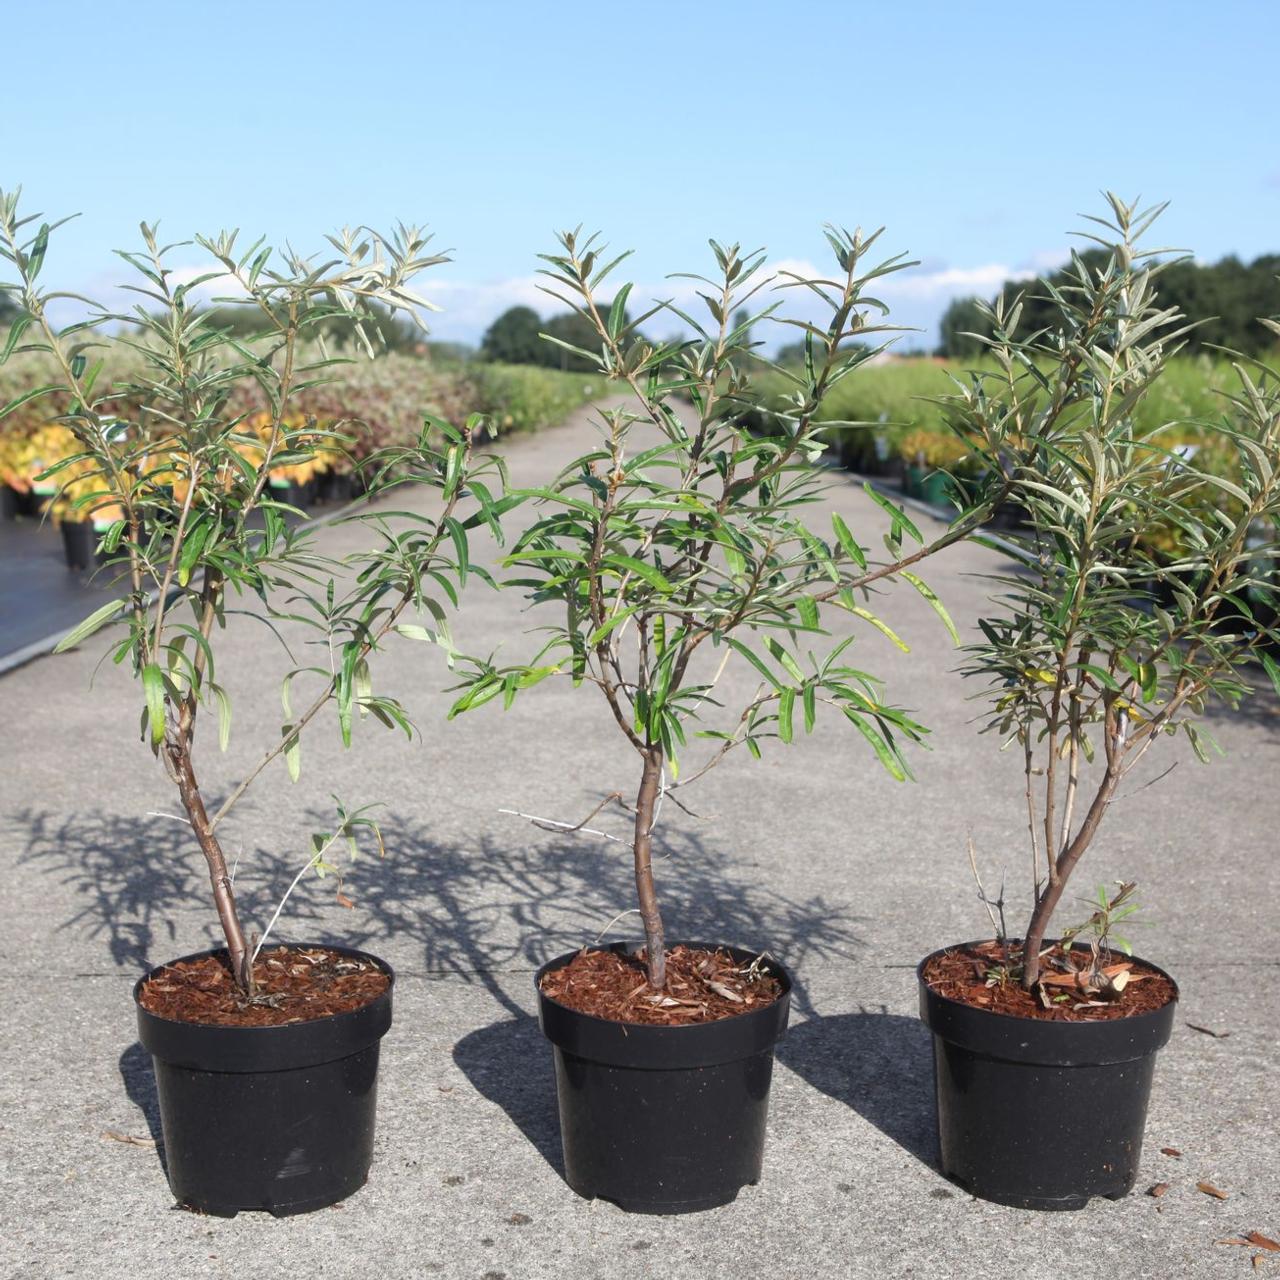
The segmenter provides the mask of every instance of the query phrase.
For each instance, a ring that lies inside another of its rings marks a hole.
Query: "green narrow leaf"
[[[788,687],[782,691],[779,700],[779,735],[782,742],[789,744],[793,741],[793,715],[796,690]]]
[[[1159,679],[1159,670],[1155,663],[1142,663],[1140,667],[1142,695],[1144,702],[1150,703],[1155,698],[1158,691]]]
[[[594,648],[615,629],[642,607],[639,603],[629,607],[614,615],[588,636],[586,643],[588,648]]]
[[[886,742],[859,714],[848,707],[843,707],[845,715],[871,745],[883,767],[898,781],[906,781],[906,773]]]
[[[121,598],[101,607],[86,618],[56,644],[52,652],[56,654],[64,652],[72,648],[110,622],[128,603],[127,598]]]
[[[832,524],[840,545],[860,569],[866,569],[867,563],[865,552],[854,538],[846,523],[837,513],[832,513]]]
[[[863,607],[854,605],[850,607],[851,612],[867,621],[894,643],[904,653],[910,653],[910,647],[882,620]]]
[[[819,607],[815,599],[807,594],[797,598],[795,604],[803,626],[813,629],[818,629],[820,622]]]
[[[224,752],[228,749],[232,713],[230,700],[224,689],[218,684],[210,683],[209,688],[217,702],[219,729],[219,742],[220,750]]]
[[[610,337],[616,340],[621,330],[628,296],[632,288],[632,283],[623,284],[613,301],[608,319],[608,330]]]
[[[449,517],[446,524],[454,546],[457,560],[457,570],[459,586],[465,585],[470,565],[468,543],[466,533],[460,522],[453,517]]]
[[[1188,722],[1184,722],[1183,727],[1187,737],[1197,757],[1202,764],[1209,764],[1209,757],[1199,734],[1195,726]]]
[[[810,684],[804,687],[802,696],[805,728],[806,733],[812,733],[816,718],[816,689],[814,685]]]
[[[295,783],[300,779],[300,735],[292,724],[284,724],[282,728],[282,735],[286,742],[284,753],[286,763],[291,781]]]
[[[923,543],[923,538],[919,530],[902,509],[876,490],[869,482],[864,482],[864,491],[892,518],[894,530],[904,530],[908,533],[918,542]]]
[[[1264,651],[1259,651],[1260,660],[1277,694],[1280,695],[1280,666]]]
[[[805,676],[794,659],[777,639],[773,637],[766,637],[764,642],[767,649],[792,678],[800,684],[804,684]]]
[[[619,554],[614,554],[603,557],[602,564],[627,572],[639,577],[664,594],[670,594],[675,590],[674,586],[657,568],[635,558]]]
[[[447,501],[454,495],[461,475],[464,457],[464,450],[459,446],[454,446],[449,449],[446,458],[445,478],[442,490],[442,497]]]
[[[356,665],[353,672],[353,687],[355,698],[360,707],[361,716],[367,715],[367,709],[363,704],[372,694],[372,682],[367,660],[361,659]]]
[[[340,730],[344,747],[351,747],[353,687],[354,670],[360,655],[358,642],[350,641],[344,646],[342,662],[335,683],[335,691],[337,699]]]
[[[165,689],[163,673],[160,667],[154,663],[149,663],[143,667],[141,674],[146,702],[150,733],[150,739],[153,746],[158,746],[163,739],[165,731]]]
[[[203,552],[211,531],[211,525],[202,521],[187,530],[180,553],[178,563],[178,581],[183,587],[188,584],[193,568]]]
[[[425,642],[436,643],[436,636],[426,628],[417,624],[397,624],[393,629],[399,634],[408,639]]]
[[[945,626],[954,643],[957,647],[962,643],[954,623],[944,605],[934,591],[917,576],[909,572],[903,571],[900,575],[913,586],[922,597],[926,600]]]
[[[783,687],[778,678],[757,654],[744,644],[732,637],[725,637],[725,643],[747,659],[760,673],[771,686],[780,693]]]

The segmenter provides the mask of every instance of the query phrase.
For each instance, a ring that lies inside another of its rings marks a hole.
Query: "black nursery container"
[[[392,986],[375,1000],[353,1011],[310,1021],[263,1027],[231,1027],[180,1022],[157,1017],[137,1004],[140,1043],[153,1056],[168,1178],[173,1195],[183,1205],[219,1216],[233,1216],[241,1210],[264,1210],[280,1217],[322,1208],[347,1198],[366,1182],[372,1157],[379,1043],[391,1025]],[[369,954],[326,944],[326,949],[376,964],[395,984],[391,966]],[[142,986],[158,969],[142,978],[133,990],[136,1004]]]
[[[309,484],[304,484],[292,481],[279,481],[271,480],[268,487],[270,499],[298,509],[303,509],[311,505],[312,490]]]
[[[621,1023],[577,1012],[543,995],[542,976],[571,962],[576,951],[553,959],[536,974],[541,1029],[553,1045],[566,1180],[583,1197],[608,1199],[631,1213],[677,1214],[709,1209],[731,1202],[743,1186],[758,1182],[761,1172],[774,1048],[787,1026],[791,980],[784,968],[771,960],[762,963],[784,986],[780,998],[767,1007],[714,1022],[675,1027]],[[734,948],[721,948],[742,964],[751,964],[757,954]],[[690,948],[715,949],[706,943],[687,943]],[[619,943],[610,949],[624,953],[631,949]]]
[[[97,534],[93,522],[63,520],[60,527],[67,567],[73,570],[86,571],[94,565]]]
[[[1132,1189],[1136,1178],[1156,1054],[1170,1037],[1178,998],[1153,1011],[1124,1018],[1094,1022],[1049,1021],[995,1013],[940,996],[929,988],[922,975],[930,959],[957,948],[946,948],[927,957],[917,969],[921,1018],[933,1033],[935,1084],[942,1173],[979,1198],[1026,1209],[1066,1210],[1083,1208],[1092,1196],[1120,1199]]]

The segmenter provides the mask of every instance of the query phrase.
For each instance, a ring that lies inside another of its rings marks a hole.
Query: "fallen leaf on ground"
[[[1154,1198],[1158,1198],[1164,1195],[1170,1188],[1170,1184],[1162,1181],[1151,1186],[1147,1191],[1147,1195]]]
[[[1248,1232],[1245,1238],[1251,1245],[1273,1252],[1280,1252],[1280,1243],[1256,1231]]]
[[[1231,1032],[1227,1031],[1219,1031],[1187,1021],[1186,1026],[1191,1029],[1214,1038],[1226,1038],[1230,1036]]]
[[[124,1134],[113,1130],[104,1130],[100,1136],[104,1139],[113,1140],[124,1144],[142,1147],[155,1147],[155,1138]]]
[[[1181,1158],[1182,1154],[1180,1150],[1172,1147],[1164,1147],[1160,1149],[1162,1155],[1163,1154],[1175,1158]]]
[[[1228,1198],[1227,1194],[1215,1186],[1205,1181],[1201,1181],[1197,1183],[1197,1189],[1205,1194],[1220,1200],[1224,1200]]]

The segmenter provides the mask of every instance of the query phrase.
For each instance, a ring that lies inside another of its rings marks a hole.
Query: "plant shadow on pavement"
[[[893,1014],[883,1005],[879,1010],[827,1016],[814,1015],[791,1027],[777,1049],[778,1059],[813,1087],[851,1108],[921,1162],[936,1170],[939,1164],[934,1101],[930,1033],[918,1018]]]
[[[282,937],[337,941],[376,951],[388,937],[416,941],[425,978],[480,984],[501,1012],[497,1019],[463,1037],[454,1048],[454,1061],[480,1093],[500,1106],[533,1146],[559,1171],[560,1155],[551,1055],[532,1016],[532,974],[548,958],[596,940],[609,926],[610,939],[635,937],[634,916],[625,915],[636,893],[630,860],[622,846],[585,837],[547,835],[513,819],[510,831],[447,844],[425,823],[393,813],[380,816],[388,844],[386,859],[361,858],[342,885],[356,906],[335,928],[332,878],[307,880],[289,901],[280,929]],[[213,944],[203,862],[183,823],[28,810],[10,816],[10,826],[20,828],[21,864],[54,877],[77,905],[61,927],[102,943],[115,966],[136,971],[173,957],[180,922],[189,937],[193,918]],[[812,1014],[804,983],[805,964],[816,957],[851,957],[859,944],[848,909],[821,896],[794,899],[765,886],[745,867],[695,832],[666,829],[658,865],[669,938],[764,947],[786,963],[794,978],[793,1007]],[[244,850],[236,883],[243,919],[265,921],[298,869],[299,859],[262,849]],[[158,1134],[153,1081],[141,1047],[130,1045],[119,1064],[126,1089]],[[330,816],[316,814],[321,828]]]
[[[1260,663],[1250,663],[1243,669],[1242,676],[1254,689],[1253,694],[1244,700],[1239,707],[1233,708],[1219,701],[1211,701],[1206,705],[1205,718],[1217,736],[1219,726],[1234,722],[1257,728],[1272,737],[1280,738],[1280,700],[1270,687],[1269,678]],[[1280,660],[1280,653],[1271,655]]]
[[[469,848],[444,848],[432,843],[428,829],[399,819],[387,827],[413,856],[394,856],[360,887],[360,907],[376,925],[365,935],[369,944],[389,932],[419,939],[428,974],[482,984],[503,1015],[463,1037],[454,1047],[454,1061],[477,1091],[500,1107],[536,1150],[563,1176],[551,1051],[529,1011],[534,1001],[532,973],[554,955],[596,941],[613,921],[609,939],[635,938],[634,915],[616,917],[628,909],[636,891],[630,859],[622,847],[587,837],[550,835],[515,824],[506,840],[486,836]],[[658,865],[669,939],[766,947],[786,963],[794,978],[793,1000],[797,1008],[809,1011],[803,965],[814,956],[851,956],[859,942],[847,911],[819,895],[798,900],[743,878],[743,870],[695,832],[663,831],[662,861]]]
[[[128,1099],[139,1109],[145,1119],[162,1168],[167,1176],[167,1169],[159,1107],[151,1058],[140,1042],[135,1041],[121,1053],[118,1066]]]

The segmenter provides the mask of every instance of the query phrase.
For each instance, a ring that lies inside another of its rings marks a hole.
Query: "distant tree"
[[[476,354],[475,348],[462,342],[438,340],[429,340],[424,343],[424,355],[439,366],[449,366],[464,365],[473,359]]]
[[[1200,264],[1189,260],[1170,265],[1162,276],[1161,296],[1193,319],[1201,322],[1189,337],[1191,348],[1223,346],[1257,356],[1274,345],[1274,338],[1259,322],[1259,317],[1272,317],[1280,313],[1280,255],[1263,255],[1247,265],[1233,255],[1212,264]]]
[[[543,325],[543,332],[552,337],[586,351],[599,350],[600,340],[591,321],[575,313],[570,312],[552,317]],[[539,363],[571,372],[590,372],[598,370],[598,362],[578,355],[555,343],[544,340],[541,344]]]
[[[1163,304],[1178,309],[1197,325],[1186,337],[1187,349],[1193,352],[1204,348],[1225,347],[1255,356],[1262,355],[1275,346],[1274,336],[1258,319],[1280,315],[1280,255],[1270,253],[1246,264],[1233,254],[1209,265],[1188,259],[1170,264],[1161,275],[1160,293]],[[1051,299],[1046,285],[1073,288],[1067,267],[1042,278],[1006,282],[1000,293],[1007,308],[1018,294],[1022,294],[1022,310],[1015,337],[1022,338],[1051,325],[1060,308]],[[952,338],[952,328],[974,328],[964,319],[961,308],[976,305],[972,298],[954,302],[942,319],[940,353],[965,358],[977,352]],[[1079,256],[1095,272],[1108,261],[1105,251],[1092,248]]]
[[[482,358],[503,363],[524,364],[546,363],[545,348],[547,344],[539,336],[542,326],[541,318],[532,307],[518,305],[510,308],[497,317],[483,336],[480,350]]]
[[[427,341],[425,332],[404,315],[377,304],[362,318],[366,332],[375,331],[381,335],[381,349],[388,352],[417,351]],[[259,308],[230,304],[221,304],[208,308],[204,313],[212,324],[236,337],[254,337],[262,332],[263,317]],[[342,314],[324,317],[306,330],[309,335],[321,335],[340,351],[356,341],[355,321]]]
[[[600,348],[600,339],[593,321],[575,312],[570,312],[552,317],[543,327],[543,332],[560,342],[543,341],[540,363],[571,372],[598,372],[599,361],[594,355],[589,359],[567,350],[558,343],[563,342],[587,352],[597,352]],[[607,317],[613,304],[600,301],[598,305],[603,316]],[[631,323],[631,314],[624,309],[622,324],[624,328]]]
[[[989,335],[989,325],[980,308],[979,298],[969,296],[954,299],[943,314],[939,325],[940,339],[937,354],[950,358],[967,358],[979,354],[983,349],[981,338],[973,335]]]
[[[1017,331],[1017,337],[1023,337],[1053,326],[1060,318],[1060,309],[1050,296],[1046,283],[1056,288],[1072,288],[1075,277],[1068,264],[1044,277],[1008,281],[999,292],[1007,310],[1018,295],[1022,295],[1022,309]],[[1105,250],[1096,248],[1082,251],[1078,256],[1092,270],[1102,269],[1111,259]]]

